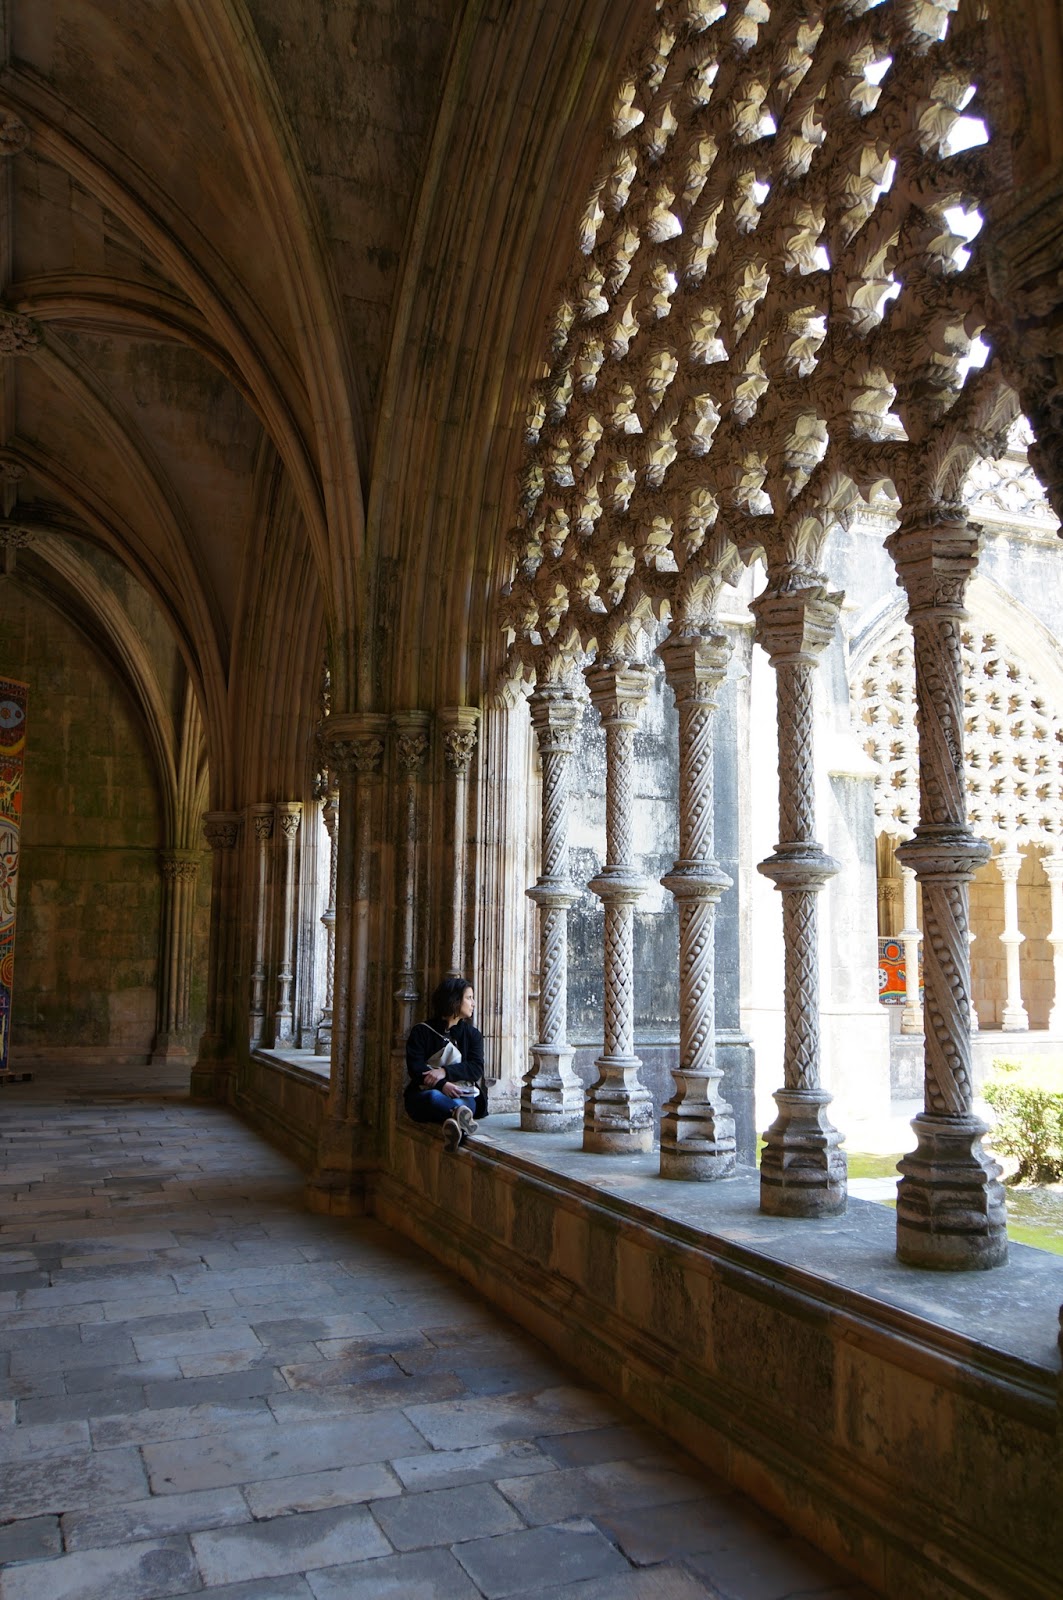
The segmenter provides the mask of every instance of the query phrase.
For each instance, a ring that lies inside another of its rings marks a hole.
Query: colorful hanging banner
[[[903,943],[896,938],[879,938],[879,1002],[886,1005],[903,1005],[906,1001],[906,968]],[[922,1004],[923,995],[921,958],[919,972],[919,1003]]]
[[[0,678],[0,1074],[7,1072],[13,984],[18,872],[21,834],[22,792],[28,689],[26,683]]]

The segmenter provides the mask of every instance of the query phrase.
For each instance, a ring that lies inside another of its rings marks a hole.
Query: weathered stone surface
[[[4,1580],[5,1600],[150,1600],[185,1593],[199,1583],[195,1560],[184,1538],[122,1546],[113,1549],[83,1551],[46,1562],[32,1562],[10,1569]]]
[[[488,1600],[496,1600],[550,1584],[573,1584],[582,1580],[627,1572],[627,1562],[590,1522],[576,1521],[562,1526],[542,1527],[489,1539],[475,1540],[458,1547],[454,1553]]]
[[[62,1539],[67,1552],[126,1544],[200,1529],[241,1523],[250,1520],[247,1503],[238,1489],[214,1489],[201,1493],[152,1497],[102,1511],[71,1512],[62,1517]]]
[[[191,1540],[199,1567],[208,1585],[299,1572],[390,1554],[390,1547],[366,1508],[356,1506],[283,1516],[242,1529],[224,1529],[191,1535]]]
[[[521,1518],[491,1484],[479,1484],[403,1495],[400,1499],[373,1506],[374,1515],[394,1547],[403,1551],[511,1532],[523,1526]]]

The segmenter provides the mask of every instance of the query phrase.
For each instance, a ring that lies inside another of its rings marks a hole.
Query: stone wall
[[[158,852],[162,839],[160,803],[146,740],[135,709],[115,675],[73,626],[44,601],[7,577],[0,609],[0,668],[30,685],[12,1040],[13,1057],[44,1048],[107,1049],[111,1056],[147,1057],[155,1030],[160,897]]]

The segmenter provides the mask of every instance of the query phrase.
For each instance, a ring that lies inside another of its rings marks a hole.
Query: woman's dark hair
[[[472,986],[466,977],[448,976],[441,980],[431,998],[432,1015],[446,1019],[459,1014],[465,990]]]

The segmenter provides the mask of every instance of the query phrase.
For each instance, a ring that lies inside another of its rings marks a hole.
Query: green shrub
[[[1018,1161],[1015,1182],[1050,1183],[1063,1179],[1063,1063],[1045,1058],[1033,1058],[1023,1062],[994,1059],[992,1072],[983,1089],[984,1096],[996,1115],[996,1125],[990,1138],[997,1151]]]

